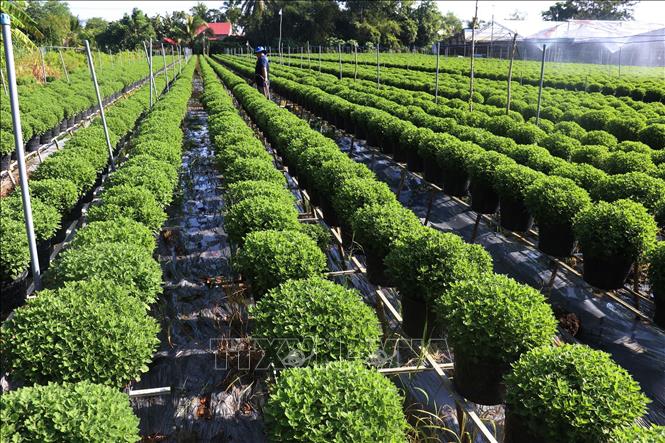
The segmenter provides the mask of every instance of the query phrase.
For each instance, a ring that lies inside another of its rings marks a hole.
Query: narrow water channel
[[[243,323],[235,321],[242,301],[220,283],[232,278],[229,247],[223,227],[223,202],[213,148],[208,131],[208,116],[199,99],[203,89],[202,79],[196,74],[192,94],[184,124],[184,152],[181,170],[179,194],[169,213],[170,217],[161,234],[159,244],[159,258],[164,273],[164,294],[153,309],[153,314],[162,324],[161,343],[148,372],[133,389],[170,387],[170,394],[133,400],[135,410],[140,418],[143,441],[190,442],[264,442],[263,426],[255,407],[256,383],[245,373],[224,368],[226,363],[216,352],[225,337],[238,337]]]

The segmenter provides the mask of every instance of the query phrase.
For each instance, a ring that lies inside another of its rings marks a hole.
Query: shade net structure
[[[508,57],[510,47],[515,33],[518,52],[523,59],[540,59],[542,45],[547,45],[548,51],[547,60],[559,62],[578,62],[604,64],[616,64],[665,67],[665,24],[629,21],[574,20],[565,22],[522,20],[496,20],[482,25],[475,33],[476,57]],[[466,29],[447,42],[451,54],[469,55],[472,37],[472,29]]]

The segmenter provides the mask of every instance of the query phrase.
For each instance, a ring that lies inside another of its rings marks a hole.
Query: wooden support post
[[[402,169],[399,184],[396,193],[396,198],[398,201],[405,182],[407,171],[406,169]]]
[[[431,215],[432,206],[433,204],[434,194],[436,191],[435,189],[431,189],[430,192],[430,196],[428,200],[427,210],[425,218],[422,225],[427,226],[428,224],[430,215]]]

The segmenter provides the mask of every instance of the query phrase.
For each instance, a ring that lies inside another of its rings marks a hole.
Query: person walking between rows
[[[265,48],[259,45],[255,50],[255,54],[257,58],[255,69],[255,81],[257,88],[266,98],[270,99],[269,83],[269,62],[266,54],[267,52]]]

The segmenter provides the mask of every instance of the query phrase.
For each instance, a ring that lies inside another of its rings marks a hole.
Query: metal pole
[[[303,56],[304,58],[303,51],[304,53],[303,47],[300,47],[300,67],[302,70],[303,66]]]
[[[41,47],[39,49],[41,64],[42,68],[42,72],[43,82],[46,83],[46,74],[45,67],[44,54],[45,48]]]
[[[171,49],[172,63],[175,63],[174,48],[173,44],[172,46],[171,44]],[[176,76],[175,71],[175,67],[174,65],[173,69],[174,75],[173,73],[174,80]]]
[[[620,45],[618,56],[619,60],[618,61],[618,76],[621,77],[621,54],[622,48]]]
[[[357,79],[358,61],[357,55],[358,55],[357,51],[358,47],[357,43],[354,43],[354,61],[355,65],[354,70],[354,81],[358,80]]]
[[[180,75],[182,72],[182,59],[181,48],[179,44],[178,47],[178,54],[179,70]]]
[[[494,13],[492,14],[491,31],[491,35],[488,53],[488,57],[491,57],[492,55],[493,38],[494,32]]]
[[[542,91],[543,87],[544,75],[545,57],[546,51],[546,44],[543,44],[543,48],[541,62],[540,80],[539,85],[538,99],[537,104],[537,108],[536,125],[539,125],[541,107]]]
[[[440,40],[439,40],[436,45],[437,49],[436,60],[436,64],[435,85],[435,103],[439,104],[438,103],[439,81],[439,70],[440,48]]]
[[[153,91],[152,87],[151,74],[149,74],[149,98],[150,108],[152,108],[153,104]],[[143,41],[144,48],[147,62],[148,62],[148,66],[150,71],[151,71],[151,66],[150,59],[146,43]]]
[[[321,73],[321,55],[322,49],[321,45],[319,45],[319,73]]]
[[[379,60],[380,40],[377,40],[376,55],[377,78],[377,87],[380,86],[380,73]]]
[[[63,58],[62,53],[60,49],[58,49],[59,58],[60,58],[63,68],[64,73],[66,77],[68,83],[70,83],[70,79],[66,65]]]
[[[471,53],[470,76],[470,90],[469,105],[470,111],[473,111],[473,104],[474,82],[474,71],[475,49],[475,28],[477,20],[478,6],[478,0],[476,0],[475,5],[475,12],[472,23],[472,32]]]
[[[287,62],[288,66],[291,66],[291,51],[290,46],[287,46],[288,50],[288,57]]]
[[[164,67],[164,73],[166,81],[166,86],[167,92],[169,89],[169,81],[167,69],[167,64],[165,55],[165,51],[163,43],[161,45],[161,49]]]
[[[341,43],[338,43],[338,49],[339,67],[339,77],[340,81],[343,77],[342,68],[341,45]]]
[[[12,39],[10,25],[10,18],[8,14],[2,13],[0,16],[0,23],[2,30],[8,82],[14,139],[16,151],[25,224],[31,261],[31,267],[35,288],[37,290],[41,289],[41,276],[32,216],[32,212],[23,144],[21,123],[19,107],[18,94],[16,82]]]
[[[153,72],[153,56],[152,39],[149,39],[149,71],[150,81],[151,85],[154,90],[155,101],[156,99],[158,94],[157,93]]]
[[[311,69],[311,53],[309,41],[307,41],[307,46],[308,64],[308,69]]]
[[[110,139],[107,125],[105,115],[103,103],[100,92],[98,84],[95,70],[94,65],[92,62],[92,55],[90,49],[88,40],[85,40],[85,44],[88,61],[90,67],[90,71],[93,82],[95,89],[99,107],[100,111],[100,114],[104,130],[107,145],[109,152],[111,170],[115,170],[115,166],[113,154],[113,150]]]
[[[511,90],[512,84],[512,77],[514,57],[515,57],[517,32],[513,37],[511,51],[511,59],[510,57],[507,85],[507,95],[506,114],[509,114],[511,102],[512,88]]]
[[[282,41],[282,21],[283,17],[282,13],[282,9],[280,8],[279,14],[280,18],[279,32],[278,47],[280,59],[280,64],[284,65],[283,64],[283,60]]]

